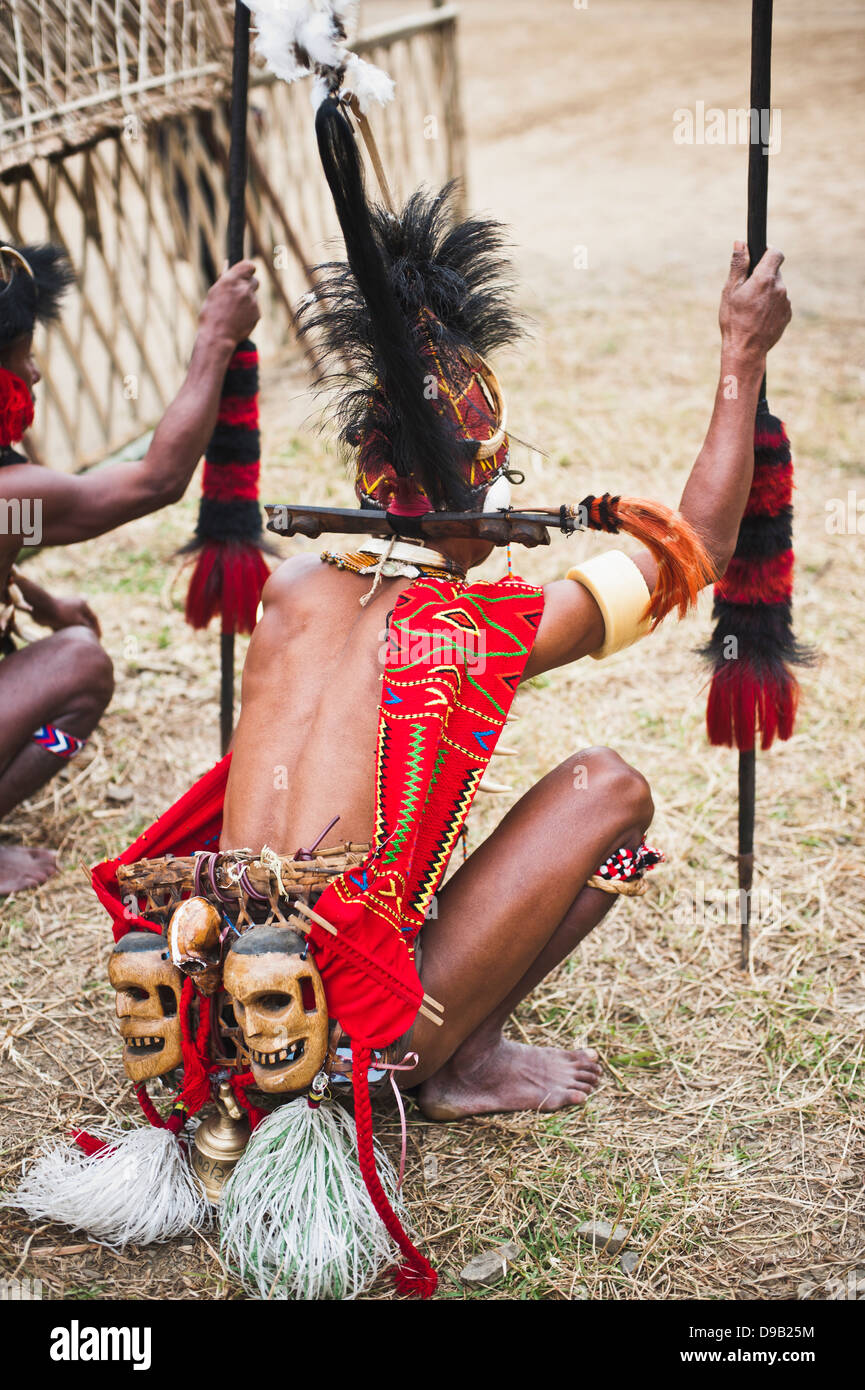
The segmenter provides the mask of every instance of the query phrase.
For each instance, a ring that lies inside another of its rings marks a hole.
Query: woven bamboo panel
[[[0,220],[5,235],[19,241],[53,239],[66,245],[79,277],[79,289],[69,297],[61,323],[37,337],[37,356],[44,380],[38,388],[36,449],[47,464],[67,469],[89,463],[143,433],[169,402],[188,362],[201,295],[201,269],[190,256],[190,244],[203,237],[201,209],[194,207],[185,222],[179,212],[177,165],[184,166],[183,147],[192,117],[173,121],[135,139],[113,136],[61,161],[42,161],[29,178],[0,186]]]
[[[203,4],[198,0],[5,0],[0,9],[0,170],[79,145],[122,126],[124,120],[139,113],[152,120],[213,101],[214,82],[224,83],[231,32],[224,0]]]
[[[57,240],[66,246],[80,278],[59,326],[36,334],[36,355],[44,379],[38,388],[37,426],[25,443],[32,453],[50,465],[67,470],[86,466],[137,438],[155,424],[182,381],[194,339],[199,306],[223,262],[227,223],[226,179],[230,110],[222,88],[213,88],[205,106],[152,120],[132,112],[89,144],[0,173],[0,236],[18,241]],[[316,151],[308,84],[290,87],[254,70],[250,99],[247,253],[258,258],[263,317],[254,334],[263,361],[293,342],[294,305],[312,286],[311,266],[340,250],[334,239],[337,225]],[[463,174],[465,157],[456,56],[456,10],[447,6],[361,36],[355,47],[387,69],[397,82],[397,101],[372,118],[392,187],[398,197],[422,181],[434,185]]]

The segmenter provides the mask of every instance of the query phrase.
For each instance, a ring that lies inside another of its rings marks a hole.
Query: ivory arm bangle
[[[650,629],[650,621],[645,615],[651,595],[642,573],[633,560],[620,550],[611,550],[593,557],[569,570],[566,577],[579,583],[591,593],[601,610],[605,626],[605,636],[602,646],[590,654],[595,660],[601,660],[629,646],[647,634]]]

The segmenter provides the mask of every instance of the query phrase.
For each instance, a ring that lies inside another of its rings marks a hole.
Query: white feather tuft
[[[297,27],[297,39],[312,60],[314,66],[340,67],[348,51],[334,33],[332,15],[318,11],[302,18]]]
[[[374,102],[384,106],[393,99],[396,84],[384,70],[352,54],[347,61],[341,90],[345,93],[356,96],[361,113],[366,115]]]
[[[341,21],[348,37],[354,32],[357,8],[356,0],[330,0],[317,4],[308,0],[244,0],[253,15],[256,34],[256,50],[272,72],[285,81],[292,82],[316,72],[317,76],[312,95],[313,106],[317,108],[330,88],[320,69],[332,69],[345,73],[344,90],[357,96],[364,114],[373,102],[385,104],[393,98],[394,84],[386,72],[364,61],[351,52],[338,30],[336,21]],[[300,62],[297,48],[309,57],[309,64]]]
[[[509,479],[505,474],[501,474],[491,485],[484,496],[483,507],[484,512],[510,508],[511,503],[511,484]]]
[[[57,1145],[43,1152],[26,1169],[15,1195],[0,1204],[22,1208],[31,1219],[57,1221],[83,1231],[110,1247],[121,1247],[129,1243],[144,1245],[177,1235],[201,1224],[210,1210],[176,1137],[169,1131],[148,1125],[114,1133],[94,1131],[109,1147],[89,1157],[74,1145]]]
[[[283,1104],[255,1129],[242,1157],[228,1179],[222,1195],[220,1218],[223,1253],[252,1297],[298,1300],[352,1299],[368,1288],[382,1265],[394,1262],[399,1256],[366,1191],[356,1155],[354,1126],[348,1114],[337,1104],[311,1109],[304,1098]],[[396,1193],[396,1178],[390,1162],[376,1145],[376,1160],[381,1181],[393,1205]]]
[[[352,41],[356,35],[358,20],[358,0],[330,0],[331,8],[336,16],[341,20],[346,32],[348,42]]]

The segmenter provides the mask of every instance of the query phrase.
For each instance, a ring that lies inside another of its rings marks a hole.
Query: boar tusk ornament
[[[195,896],[180,903],[171,918],[166,936],[172,962],[183,974],[191,977],[202,994],[213,995],[219,983],[221,951],[222,915],[217,907],[201,896]]]

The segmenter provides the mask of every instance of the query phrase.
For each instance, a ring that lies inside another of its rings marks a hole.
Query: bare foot
[[[419,1087],[418,1097],[420,1108],[429,1119],[452,1120],[467,1116],[497,1112],[531,1110],[546,1112],[582,1104],[597,1086],[601,1073],[596,1052],[556,1050],[519,1044],[500,1037],[497,1043],[479,1058],[460,1064],[459,1053]]]
[[[50,850],[20,846],[2,845],[0,849],[0,896],[6,895],[40,885],[57,872],[56,853]]]

